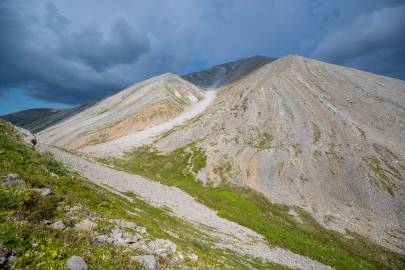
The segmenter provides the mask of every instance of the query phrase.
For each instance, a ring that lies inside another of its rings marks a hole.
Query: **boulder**
[[[11,266],[16,262],[17,258],[18,257],[11,255],[13,256],[9,256],[7,260],[7,264],[10,266]]]
[[[193,253],[191,254],[190,254],[187,256],[189,260],[193,262],[197,262],[199,257],[197,257],[199,256]]]
[[[151,255],[145,255],[141,256],[132,256],[131,258],[136,261],[140,263],[142,267],[149,270],[153,270],[157,268],[157,263],[155,257]]]
[[[1,244],[0,246],[0,269],[6,264],[8,252],[7,251]]]
[[[42,196],[47,196],[51,194],[52,192],[50,188],[34,188],[36,189],[32,189],[37,192]]]
[[[4,186],[9,188],[12,187],[25,185],[25,180],[20,178],[19,179],[19,175],[15,173],[11,173],[9,174],[5,174],[7,175],[3,176],[4,180],[5,180],[3,184]]]
[[[150,241],[147,245],[150,250],[155,254],[160,256],[164,256],[175,253],[176,251],[176,244],[175,244],[169,240],[163,239],[155,239],[157,240]]]
[[[115,221],[118,226],[124,228],[131,229],[135,229],[137,228],[137,224],[128,221],[122,220],[121,221],[120,219]]]
[[[75,225],[75,228],[82,231],[91,231],[97,227],[97,224],[88,219],[84,219],[79,223]]]
[[[88,268],[87,264],[86,263],[83,259],[82,257],[74,255],[67,260],[66,265],[68,270],[87,270]]]
[[[62,230],[66,228],[65,224],[61,221],[57,221],[55,222],[50,225],[52,228]]]
[[[17,136],[27,145],[33,147],[36,145],[37,141],[36,137],[29,131],[25,129],[18,127],[14,126],[15,131]]]
[[[146,228],[142,227],[143,226],[138,226],[136,223],[128,221],[122,220],[115,220],[116,224],[120,227],[129,229],[133,229],[143,234],[146,233]]]
[[[113,244],[117,245],[121,245],[128,246],[138,241],[143,238],[141,236],[137,234],[133,234],[126,232],[125,232],[118,228],[114,228],[116,229],[113,229],[110,235],[107,239],[107,241]]]

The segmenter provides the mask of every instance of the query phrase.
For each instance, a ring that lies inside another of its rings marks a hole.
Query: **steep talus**
[[[27,129],[34,133],[38,132],[46,128],[56,124],[76,114],[90,106],[92,104],[87,104],[82,106],[74,108],[68,109],[56,109],[48,108],[30,109],[8,114],[0,117],[10,122],[19,127]]]
[[[263,193],[273,201],[284,204],[298,205],[308,210],[323,225],[343,232],[347,229],[357,232],[401,253],[405,253],[405,185],[404,181],[405,159],[405,82],[368,73],[295,56],[288,56],[268,64],[237,80],[223,86],[217,94],[217,98],[205,112],[182,126],[176,128],[155,142],[154,146],[163,151],[171,151],[194,142],[205,150],[207,157],[207,166],[197,174],[200,181],[216,184],[226,181],[248,186]]]
[[[271,58],[262,56],[257,56],[249,58],[244,58],[236,61],[215,66],[206,70],[184,75],[183,78],[200,87],[205,88],[218,88],[224,85],[235,81],[247,75],[257,69],[275,60],[275,58]]]
[[[169,73],[145,81],[134,85],[114,95],[104,99],[98,102],[92,106],[61,123],[53,126],[39,133],[38,136],[41,140],[50,144],[61,146],[71,149],[75,149],[94,144],[100,143],[133,133],[134,132],[146,129],[170,119],[179,114],[191,105],[197,102],[203,98],[203,93],[195,86],[184,80],[175,74]]]
[[[188,145],[201,149],[207,157],[204,168],[197,172],[197,179],[206,184],[218,185],[228,182],[249,187],[262,193],[273,202],[302,207],[324,226],[341,232],[354,231],[396,252],[405,253],[405,86],[405,82],[352,69],[329,64],[296,56],[289,56],[278,59],[257,56],[217,66],[207,70],[190,74],[180,77],[174,74],[165,74],[134,85],[95,104],[38,134],[39,142],[71,149],[77,149],[86,154],[98,157],[119,157],[138,146],[147,144],[163,152],[170,152]]]

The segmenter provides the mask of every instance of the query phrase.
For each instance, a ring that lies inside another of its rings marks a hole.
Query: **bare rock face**
[[[31,147],[36,145],[37,141],[36,137],[29,131],[25,129],[18,127],[14,126],[14,129],[17,135],[26,145],[31,146]]]
[[[200,181],[213,180],[217,183],[226,180],[258,190],[277,203],[300,206],[308,210],[324,226],[343,232],[347,229],[361,233],[396,251],[405,252],[405,247],[399,232],[404,231],[405,225],[405,82],[360,71],[294,56],[289,56],[277,60],[260,68],[240,79],[222,87],[212,105],[196,121],[190,121],[159,140],[153,145],[162,151],[171,151],[195,142],[206,151],[208,165],[196,175]]]

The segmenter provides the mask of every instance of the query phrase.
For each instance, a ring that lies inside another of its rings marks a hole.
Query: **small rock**
[[[32,189],[37,192],[42,196],[47,196],[51,194],[52,193],[51,189],[47,188],[34,188],[36,189]]]
[[[4,178],[9,179],[16,179],[20,176],[16,173],[11,173],[4,176],[6,177]]]
[[[12,255],[13,256],[9,256],[7,260],[7,262],[9,265],[13,265],[17,259],[17,257]]]
[[[122,238],[123,237],[123,233],[120,229],[114,228],[116,229],[113,229],[110,235],[111,240],[112,238],[113,243],[118,244],[123,244],[124,242]]]
[[[16,256],[17,257],[22,255],[22,249],[20,248],[13,248],[11,252],[12,257],[13,256]]]
[[[191,254],[189,254],[188,257],[192,262],[197,262],[199,257],[197,257],[199,256],[193,253]]]
[[[179,252],[177,252],[175,258],[176,256],[177,262],[183,262],[184,261],[184,257],[183,253]]]
[[[0,247],[0,266],[4,265],[6,263],[7,259],[7,251],[1,244]]]
[[[58,178],[60,177],[56,174],[52,172],[50,172],[50,176]]]
[[[99,235],[95,237],[95,240],[99,243],[103,243],[108,241],[109,240],[109,236],[104,234],[105,235]]]
[[[7,260],[7,257],[3,256],[0,256],[0,266],[4,265]]]
[[[65,224],[61,221],[57,221],[53,223],[50,225],[50,226],[55,229],[59,229],[62,230],[66,228]]]
[[[6,178],[3,184],[4,186],[9,188],[12,187],[25,185],[25,181],[24,179],[12,178],[8,178],[6,175]]]
[[[147,232],[146,228],[141,226],[137,226],[135,230],[142,234],[145,234]]]
[[[86,231],[91,231],[97,227],[97,224],[88,219],[84,219],[79,223],[75,225],[75,228],[79,230]]]
[[[172,253],[176,252],[176,244],[175,244],[169,240],[163,239],[157,239],[153,241],[152,241],[147,244],[148,248],[155,254],[159,255],[160,256],[165,256]]]
[[[72,256],[67,260],[66,265],[69,270],[86,270],[88,269],[87,265],[83,259],[82,257],[78,256]]]
[[[143,267],[149,270],[153,270],[157,268],[157,263],[154,257],[155,256],[149,255],[144,255],[142,256],[132,256],[131,258],[136,261],[140,263]]]
[[[174,238],[179,239],[179,235],[173,232],[169,231],[165,231],[165,233]]]
[[[115,221],[118,226],[129,229],[135,229],[137,228],[137,224],[136,224],[132,222],[121,220],[117,220]]]
[[[14,127],[16,134],[25,144],[32,147],[35,146],[36,143],[37,141],[34,135],[29,131],[25,129],[18,127]],[[35,140],[35,144],[34,143]]]
[[[43,225],[49,225],[53,223],[49,220],[42,220],[40,223]]]
[[[141,239],[141,236],[137,235],[137,234],[135,235],[127,233],[125,233],[123,237],[124,241],[129,244],[134,243]]]

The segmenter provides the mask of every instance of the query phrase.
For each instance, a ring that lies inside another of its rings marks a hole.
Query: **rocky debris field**
[[[197,226],[201,225],[206,226],[211,229],[207,232],[215,237],[216,245],[219,248],[226,248],[240,253],[244,255],[256,257],[276,263],[300,269],[332,269],[330,267],[308,258],[278,247],[270,247],[263,237],[252,230],[220,217],[214,211],[203,205],[197,202],[188,194],[177,188],[166,186],[142,177],[115,170],[104,165],[91,161],[87,160],[82,157],[51,147],[44,145],[40,145],[40,151],[44,152],[49,151],[53,153],[56,159],[62,162],[70,168],[79,172],[80,174],[96,184],[109,187],[121,192],[132,192],[147,202],[157,207],[166,207],[170,209],[174,215],[193,223]],[[116,230],[112,235],[102,236],[103,240],[112,240],[117,243],[125,243],[125,239],[120,239],[126,235]],[[154,249],[152,245],[141,242],[134,245],[138,248],[149,250]]]

